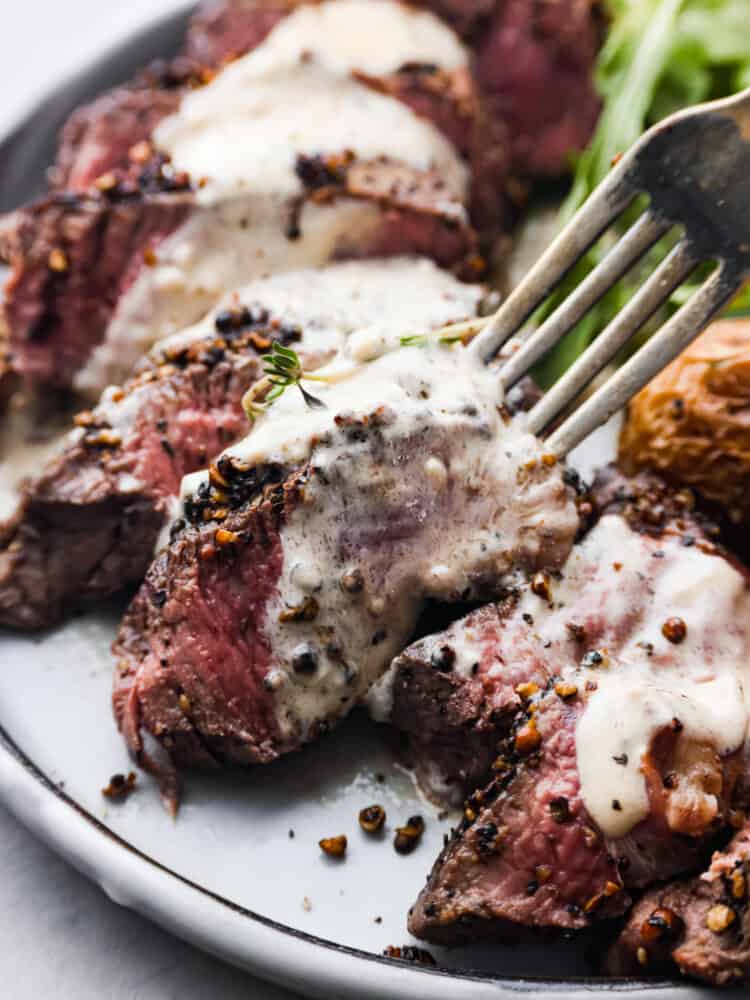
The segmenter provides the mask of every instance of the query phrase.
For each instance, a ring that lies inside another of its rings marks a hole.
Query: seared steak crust
[[[490,783],[468,798],[461,823],[435,863],[424,889],[409,916],[409,930],[417,936],[438,943],[454,944],[480,937],[500,938],[517,936],[522,927],[550,927],[579,930],[592,920],[622,914],[628,902],[617,862],[592,824],[582,803],[576,762],[575,725],[581,703],[568,703],[551,690],[515,716],[512,730],[491,767],[495,774]]]
[[[715,853],[706,873],[689,880],[678,881],[648,891],[632,910],[625,927],[607,956],[607,971],[614,975],[669,975],[677,969],[683,974],[717,986],[738,985],[750,978],[750,911],[748,907],[748,887],[750,883],[750,826],[746,823],[724,851]]]
[[[126,615],[113,651],[118,659],[113,700],[116,717],[128,745],[136,757],[143,758],[143,731],[153,733],[178,765],[211,766],[220,762],[267,763],[281,752],[284,744],[277,727],[272,691],[263,685],[272,653],[257,624],[278,580],[282,558],[279,532],[286,516],[299,501],[305,478],[304,471],[283,479],[281,470],[273,468],[243,485],[243,495],[253,497],[229,513],[222,526],[232,540],[219,545],[215,526],[181,531],[175,543],[162,551]],[[221,646],[221,669],[205,669],[216,653],[205,645],[214,642]]]
[[[75,111],[67,121],[60,134],[56,162],[50,173],[51,187],[61,191],[84,193],[89,192],[96,180],[111,171],[126,171],[149,154],[142,144],[149,143],[154,129],[163,119],[177,110],[185,92],[210,80],[212,72],[199,63],[184,57],[179,57],[168,63],[156,63],[139,73],[133,81],[109,91]]]
[[[537,662],[511,662],[491,687],[483,682],[478,672],[486,673],[495,661],[495,642],[498,630],[512,613],[516,601],[511,594],[502,604],[484,606],[437,635],[430,635],[409,646],[394,662],[391,723],[408,738],[407,758],[416,773],[421,789],[438,803],[446,800],[457,804],[487,780],[497,753],[499,740],[508,734],[522,703],[515,689],[521,682],[546,683],[546,674]],[[467,629],[479,637],[475,668],[472,663],[470,678],[453,670],[452,665],[456,643]]]
[[[67,386],[102,336],[120,298],[144,265],[144,256],[154,249],[187,218],[190,208],[190,195],[138,191],[119,199],[105,194],[87,195],[52,194],[6,219],[5,235],[0,254],[12,269],[5,291],[5,310],[14,367],[29,382]]]
[[[475,55],[476,78],[496,134],[509,154],[510,171],[516,176],[531,177],[559,176],[569,171],[570,155],[586,146],[598,117],[599,105],[593,82],[593,68],[604,31],[597,0],[559,0],[553,3],[541,3],[536,0],[425,0],[420,4],[449,22],[471,47]],[[193,18],[188,34],[187,53],[210,64],[259,45],[274,25],[300,2],[293,0],[206,0]]]
[[[136,584],[143,578],[168,511],[183,476],[199,468],[243,432],[245,420],[240,403],[243,393],[261,373],[260,354],[280,332],[268,329],[263,315],[252,318],[243,326],[165,351],[147,360],[122,390],[108,391],[101,406],[76,418],[78,426],[46,469],[26,487],[16,515],[0,536],[0,625],[36,629],[54,624],[74,605],[91,603]],[[284,332],[282,339],[299,336],[294,330]]]
[[[463,821],[438,860],[410,916],[410,928],[417,936],[443,943],[461,942],[476,934],[507,936],[515,925],[581,928],[594,918],[623,912],[628,902],[622,887],[639,887],[697,868],[711,839],[727,821],[734,797],[741,793],[742,758],[738,752],[721,760],[718,816],[697,835],[687,836],[672,826],[664,796],[676,744],[673,730],[662,732],[645,764],[651,812],[624,837],[607,840],[586,811],[581,799],[576,757],[575,728],[585,703],[576,687],[561,683],[555,672],[561,654],[535,634],[533,606],[518,593],[499,605],[479,609],[438,635],[427,637],[407,649],[393,664],[391,721],[407,736],[409,759],[424,790],[439,801],[469,795]],[[676,535],[683,544],[717,554],[713,528],[696,512],[690,492],[675,493],[650,476],[629,482],[611,471],[600,479],[592,493],[600,516],[618,513],[634,530],[655,540],[646,546],[660,554],[656,540]],[[627,621],[600,619],[594,586],[589,586],[590,615],[570,607],[570,652],[574,660],[589,648],[608,648],[616,656],[619,630],[632,628]],[[482,849],[488,837],[496,849]]]
[[[0,256],[12,266],[5,307],[14,367],[29,382],[68,386],[104,335],[122,296],[156,257],[159,245],[197,209],[189,178],[175,172],[157,155],[145,165],[136,165],[108,180],[106,190],[84,195],[54,193],[7,219],[0,240]],[[376,203],[382,209],[382,223],[366,246],[353,247],[347,256],[393,256],[401,253],[424,255],[473,279],[482,268],[474,232],[466,222],[464,208],[444,193],[441,179],[432,171],[423,173],[405,165],[387,161],[361,162],[344,153],[335,156],[301,158],[296,168],[306,190],[292,210],[287,230],[289,240],[302,235],[297,220],[307,199],[323,204],[343,197]],[[197,314],[185,316],[185,323],[197,321],[205,308],[204,299],[197,298]]]

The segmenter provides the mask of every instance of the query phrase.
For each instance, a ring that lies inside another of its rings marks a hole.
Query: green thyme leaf
[[[298,355],[294,350],[274,341],[270,352],[262,356],[265,373],[273,387],[266,395],[264,401],[266,405],[270,405],[282,395],[291,386],[296,386],[300,391],[306,404],[311,408],[325,408],[325,403],[313,396],[302,387],[301,382],[303,378],[315,378],[311,374],[304,371]]]

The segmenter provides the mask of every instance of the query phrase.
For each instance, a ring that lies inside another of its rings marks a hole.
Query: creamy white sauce
[[[576,731],[577,760],[583,800],[590,815],[608,838],[622,837],[650,813],[642,763],[658,732],[677,718],[683,727],[677,742],[709,744],[722,756],[741,747],[746,734],[750,685],[750,592],[742,575],[721,557],[704,553],[699,547],[685,547],[677,537],[652,539],[632,531],[621,516],[608,515],[574,548],[558,579],[551,579],[551,605],[526,587],[513,617],[530,616],[527,640],[517,627],[501,632],[497,666],[488,673],[500,677],[513,658],[538,657],[550,674],[575,683],[586,704]],[[464,634],[455,669],[465,672],[479,657],[482,638]],[[687,637],[679,644],[670,643],[661,632],[663,623],[676,616],[687,624]],[[579,644],[570,637],[569,622],[587,627],[589,637]],[[591,650],[602,654],[600,665],[583,667],[583,656]],[[597,685],[593,692],[585,690],[587,681]],[[685,782],[679,794],[690,794]]]
[[[74,380],[76,390],[94,399],[108,382],[120,382],[154,341],[197,321],[223,294],[261,275],[305,267],[319,267],[333,258],[356,255],[375,235],[384,217],[376,204],[343,198],[326,205],[306,203],[300,217],[300,238],[291,241],[285,236],[293,203],[303,190],[294,168],[297,155],[338,154],[348,150],[365,160],[387,157],[419,169],[436,169],[445,183],[445,194],[466,200],[468,169],[450,143],[431,123],[418,117],[400,101],[376,92],[346,75],[355,67],[369,73],[389,72],[410,61],[428,61],[450,69],[465,62],[466,54],[453,32],[430,15],[381,0],[337,0],[326,4],[303,7],[285,19],[256,50],[228,66],[211,83],[183,99],[178,111],[158,125],[153,137],[156,145],[203,187],[197,192],[198,210],[157,248],[155,266],[143,268],[131,288],[121,297],[103,338]]]
[[[264,630],[275,656],[267,682],[274,690],[279,726],[292,742],[307,735],[316,722],[341,715],[364,696],[409,638],[424,598],[452,601],[482,592],[496,593],[503,579],[519,565],[563,558],[572,542],[577,518],[558,469],[539,462],[542,445],[517,422],[505,424],[498,410],[503,395],[496,376],[461,347],[431,346],[398,349],[362,366],[343,359],[323,370],[336,376],[334,383],[308,383],[326,409],[308,409],[297,389],[287,391],[257,422],[245,440],[227,451],[235,460],[249,464],[275,461],[294,466],[309,461],[315,470],[304,489],[305,501],[291,512],[282,529],[283,565],[277,593],[265,611]],[[283,621],[286,610],[302,605],[306,598],[314,598],[320,610],[313,621]],[[316,668],[307,675],[295,669],[295,659],[306,649],[313,656]],[[380,423],[352,437],[347,429],[373,417],[380,413]],[[182,488],[190,494],[201,481],[192,477]],[[353,575],[360,581],[353,591],[346,585]]]
[[[607,597],[606,611],[616,623],[638,608],[638,620],[621,648],[612,651],[612,662],[587,674],[598,682],[577,728],[577,755],[583,798],[589,812],[608,837],[622,837],[650,812],[645,782],[640,766],[658,732],[677,718],[683,727],[678,741],[709,744],[722,756],[740,748],[746,736],[750,687],[750,594],[744,577],[723,558],[704,554],[699,548],[685,548],[678,539],[662,538],[656,547],[665,554],[661,560],[653,558],[654,545],[649,546],[617,517],[607,517],[584,544],[582,557],[596,562]],[[662,635],[662,626],[669,617],[679,617],[688,625],[685,641],[674,645]],[[578,584],[574,570],[555,591],[555,600],[572,599]],[[616,574],[607,560],[621,561],[622,569]],[[628,759],[626,767],[615,761],[624,753]],[[616,799],[622,809],[612,808]],[[649,580],[641,579],[645,568]]]
[[[150,353],[155,363],[171,351],[214,335],[216,312],[237,305],[266,309],[271,319],[300,328],[301,340],[294,345],[302,357],[317,364],[338,355],[360,357],[365,343],[368,356],[396,346],[403,330],[422,332],[475,315],[484,291],[482,286],[462,283],[430,261],[403,257],[383,260],[351,261],[314,269],[278,273],[248,283],[230,295],[197,324],[157,343]],[[142,393],[138,388],[124,396],[116,386],[110,386],[103,392],[96,410],[97,420],[108,425],[124,442],[132,432],[142,405]],[[122,472],[117,483],[121,493],[136,492],[144,485],[130,473]],[[161,548],[168,536],[169,525],[178,514],[179,504],[167,512],[167,519],[156,549]],[[66,439],[71,443],[84,433],[77,427]]]
[[[468,170],[450,142],[428,120],[417,117],[405,104],[350,78],[334,75],[312,62],[275,66],[247,79],[238,72],[243,67],[232,63],[214,82],[183,99],[179,111],[162,122],[155,131],[156,145],[171,157],[176,169],[187,170],[194,182],[203,184],[196,195],[200,204],[213,205],[263,188],[290,200],[302,192],[302,184],[294,169],[298,155],[337,154],[350,150],[362,162],[384,157],[425,171],[436,168],[445,183],[446,194],[462,199],[467,192]]]
[[[274,28],[258,51],[238,61],[240,76],[257,63],[285,62],[290,63],[311,56],[326,69],[343,76],[356,71],[373,76],[385,76],[410,63],[432,64],[447,71],[468,65],[468,52],[455,33],[432,13],[411,8],[393,0],[329,0],[325,2],[300,5]]]
[[[120,299],[102,342],[96,347],[74,380],[76,390],[94,399],[106,384],[121,382],[144,352],[157,340],[170,335],[199,320],[224,294],[261,276],[308,267],[320,267],[336,256],[346,256],[368,241],[383,220],[379,208],[370,203],[341,199],[326,207],[307,203],[301,212],[301,238],[290,242],[285,235],[289,206],[266,190],[222,205],[199,209],[159,247],[156,266],[143,268],[133,285]]]

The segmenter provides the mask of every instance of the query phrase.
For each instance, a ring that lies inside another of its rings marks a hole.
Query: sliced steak
[[[356,705],[410,637],[425,599],[454,601],[502,591],[514,569],[559,564],[571,546],[578,519],[558,469],[533,460],[539,442],[500,416],[497,380],[463,347],[406,347],[356,369],[331,370],[332,382],[310,382],[309,389],[326,408],[307,408],[301,394],[288,390],[259,421],[245,441],[223,455],[214,472],[190,478],[183,486],[185,522],[155,562],[123,622],[115,648],[118,661],[114,707],[131,750],[142,753],[142,733],[152,734],[182,764],[217,762],[265,762],[315,737]]]
[[[437,805],[457,805],[487,781],[498,752],[499,740],[507,735],[523,703],[515,688],[524,682],[545,686],[548,676],[542,663],[519,657],[500,662],[497,652],[498,633],[510,624],[518,600],[510,595],[503,603],[487,605],[450,625],[445,631],[429,635],[408,647],[396,660],[390,672],[371,692],[368,699],[371,714],[381,722],[390,722],[407,738],[406,759],[415,771],[420,787]],[[489,671],[502,663],[503,669],[489,680]]]
[[[597,0],[559,0],[549,3],[532,0],[498,0],[475,36],[476,74],[491,116],[502,124],[508,137],[512,172],[529,177],[555,177],[569,173],[572,155],[585,147],[594,131],[601,103],[594,87],[593,71],[603,33]]]
[[[144,70],[130,83],[117,87],[78,109],[72,114],[61,131],[55,165],[50,171],[51,188],[72,193],[88,193],[98,179],[113,171],[130,169],[133,163],[143,163],[150,155],[150,141],[156,127],[162,120],[176,111],[185,93],[190,89],[208,82],[213,74],[199,63],[183,58],[178,58],[169,63],[156,63]]]
[[[632,910],[625,927],[607,956],[607,971],[620,976],[669,975],[677,969],[683,974],[717,986],[739,985],[750,977],[750,917],[748,909],[748,885],[750,881],[750,827],[747,823],[736,834],[726,849],[716,853],[704,874],[690,880],[674,882],[647,892]]]
[[[421,5],[435,12],[457,30],[474,52],[476,81],[509,152],[512,173],[535,177],[559,176],[569,171],[571,154],[585,148],[595,125],[600,105],[593,81],[593,69],[604,31],[597,0],[559,0],[553,3],[540,3],[536,0],[425,0]],[[272,0],[206,0],[189,26],[187,53],[211,64],[259,44],[284,15],[302,5],[298,2],[277,3]]]
[[[5,311],[14,368],[29,383],[69,387],[95,347],[103,339],[120,305],[157,248],[186,221],[191,212],[192,197],[188,192],[140,193],[117,201],[108,195],[88,196],[53,194],[8,218],[2,255],[12,270],[5,288]],[[123,377],[136,359],[130,354],[114,374]]]
[[[160,121],[177,110],[183,98],[191,91],[208,83],[224,68],[226,62],[250,52],[264,43],[271,28],[284,16],[302,7],[262,49],[265,62],[277,56],[319,59],[339,72],[346,70],[365,83],[404,102],[420,116],[434,123],[472,164],[484,182],[485,204],[476,204],[476,222],[486,225],[481,213],[491,209],[496,220],[506,174],[507,158],[484,113],[481,97],[471,73],[466,52],[449,29],[427,14],[417,12],[395,0],[363,8],[358,0],[337,0],[333,3],[265,5],[261,3],[231,11],[209,6],[197,13],[188,36],[187,53],[168,63],[155,63],[135,78],[76,111],[63,129],[52,179],[56,188],[85,193],[102,174],[124,168],[144,154],[144,142],[150,142]],[[231,49],[215,51],[201,39],[202,27],[226,16],[247,26],[247,32],[230,32]],[[390,45],[375,59],[360,42],[365,31],[368,38],[381,35]],[[489,201],[489,183],[494,183],[494,202]]]
[[[322,271],[293,273],[259,280],[248,286],[196,328],[157,347],[123,389],[108,389],[96,409],[80,415],[59,453],[27,487],[15,518],[0,533],[0,625],[34,629],[54,624],[73,605],[91,603],[142,581],[160,532],[174,504],[182,477],[201,468],[247,429],[240,401],[244,392],[262,374],[260,358],[274,340],[295,345],[307,367],[315,367],[343,348],[351,336],[351,347],[366,355],[379,352],[404,321],[409,327],[425,330],[475,314],[483,289],[462,284],[427,261],[399,260],[332,265]]]
[[[575,928],[623,903],[618,892],[600,909],[601,870],[587,882],[575,880],[570,870],[585,872],[593,845],[611,859],[619,876],[608,881],[636,888],[695,868],[711,839],[726,825],[744,765],[742,749],[746,720],[740,692],[750,639],[748,578],[708,540],[693,514],[690,495],[671,495],[645,481],[629,486],[612,480],[596,492],[609,507],[599,522],[577,546],[558,577],[538,575],[499,607],[481,609],[439,635],[426,638],[400,656],[378,690],[376,704],[409,737],[411,759],[429,795],[454,800],[496,775],[487,788],[470,799],[465,821],[437,863],[412,916],[411,929],[420,936],[441,941],[461,940],[480,925],[490,933],[507,933],[509,923]],[[472,863],[480,830],[486,825],[509,832],[490,871],[477,874]],[[571,837],[533,836],[545,808],[554,813],[563,798]],[[546,873],[550,906],[529,904],[523,887],[536,884],[536,868]],[[704,592],[712,591],[712,609],[705,608]]]
[[[117,189],[97,196],[52,195],[18,214],[5,252],[14,270],[6,288],[6,310],[14,367],[29,383],[71,386],[89,397],[125,376],[143,351],[161,337],[198,320],[217,299],[255,272],[278,271],[297,266],[319,266],[336,257],[378,257],[412,253],[430,257],[447,266],[457,264],[469,276],[475,251],[473,233],[463,222],[459,203],[446,203],[437,177],[417,174],[403,165],[387,163],[353,164],[337,169],[337,183],[288,205],[275,205],[262,195],[244,200],[242,212],[198,205],[192,192],[157,194],[141,191],[132,196]],[[266,222],[248,230],[244,212]]]
[[[468,53],[451,31],[429,12],[416,10],[392,0],[373,4],[366,0],[334,0],[321,3],[251,4],[242,0],[238,3],[210,4],[198,10],[188,34],[188,53],[215,65],[218,60],[261,46],[264,59],[271,53],[317,53],[321,38],[331,37],[333,54],[323,51],[316,56],[339,71],[353,72],[357,78],[409,105],[418,115],[434,123],[470,163],[472,171],[471,212],[473,221],[483,236],[483,248],[487,251],[503,227],[509,182],[508,136],[501,123],[486,113],[481,88],[476,83]],[[371,47],[371,38],[381,39],[379,49]],[[266,35],[272,20],[274,31]]]
[[[341,46],[337,35],[316,39],[308,27],[311,57],[301,61],[300,37],[282,38],[229,65],[202,86],[182,85],[179,107],[153,130],[149,146],[139,142],[123,167],[108,170],[86,193],[56,192],[5,221],[2,249],[13,270],[7,289],[7,315],[15,366],[29,382],[70,386],[94,399],[105,385],[122,380],[153,341],[199,319],[226,291],[269,271],[321,265],[332,259],[409,253],[425,255],[474,279],[483,265],[467,212],[471,174],[458,150],[427,120],[405,105],[419,103],[420,88],[438,115],[440,87],[420,87],[421,72],[394,73],[366,84],[343,72],[341,63],[355,70],[358,52]],[[433,36],[451,71],[465,73],[465,51],[450,30],[431,17],[427,40],[409,35],[410,18],[427,17],[390,4],[381,9],[395,12],[405,53],[433,49]],[[88,177],[109,126],[93,118],[90,141],[83,137],[81,167],[69,164],[65,175]],[[474,100],[448,86],[440,92],[469,143],[474,115]],[[123,99],[137,101],[142,91],[135,85]],[[126,144],[116,136],[112,156],[119,156]],[[389,96],[394,86],[407,103]]]
[[[409,915],[409,929],[415,936],[439,943],[454,944],[485,938],[517,937],[523,928],[582,929],[592,920],[621,914],[629,903],[617,863],[591,821],[582,802],[577,768],[575,730],[580,704],[568,703],[552,691],[534,703],[532,712],[515,716],[515,730],[494,761],[495,778],[467,800],[463,819],[437,861],[418,900]]]
[[[221,0],[204,0],[192,17],[189,26],[185,49],[187,55],[206,65],[217,65],[224,60],[252,50],[262,43],[273,28],[299,4],[300,0]]]

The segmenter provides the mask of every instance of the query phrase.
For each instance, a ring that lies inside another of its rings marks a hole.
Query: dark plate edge
[[[530,979],[498,977],[474,972],[426,968],[401,964],[376,954],[336,943],[278,922],[246,908],[185,877],[134,846],[85,809],[28,757],[0,724],[0,751],[15,768],[20,768],[50,795],[54,797],[57,806],[71,811],[99,835],[105,835],[110,852],[125,852],[135,859],[237,915],[278,933],[317,947],[322,947],[336,954],[374,963],[391,971],[396,970],[409,976],[429,976],[452,982],[491,984],[517,995],[536,991],[555,992],[573,987],[573,995],[606,991],[631,994],[634,990],[644,991],[654,1000],[667,992],[673,997],[678,986],[672,981],[638,981],[615,978],[575,977],[564,980],[542,977]],[[40,816],[38,822],[31,827],[50,845],[67,853],[64,837]],[[4,782],[0,764],[0,798],[14,814],[18,816],[18,805]],[[106,884],[106,877],[94,877],[97,882]],[[26,817],[17,816],[28,826]]]

